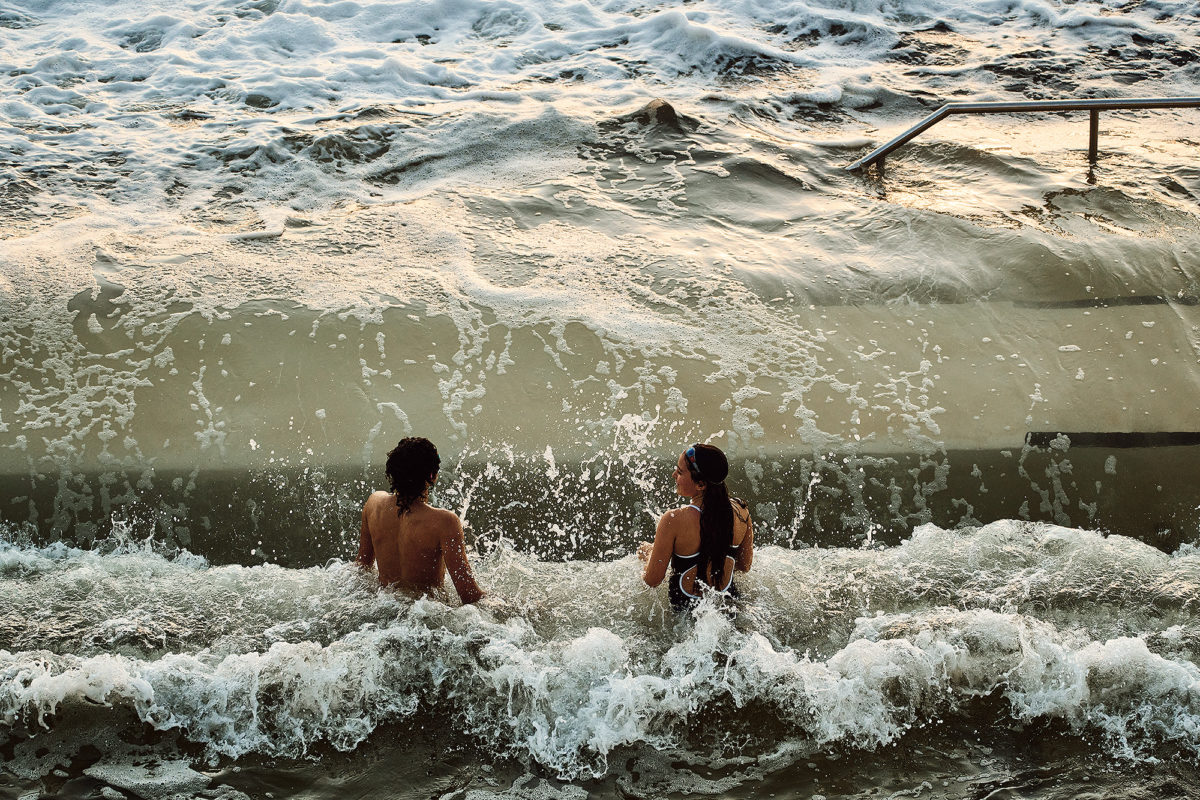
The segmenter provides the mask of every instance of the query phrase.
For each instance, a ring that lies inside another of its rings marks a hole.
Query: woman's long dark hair
[[[440,469],[440,457],[434,445],[429,440],[422,437],[410,437],[401,440],[394,449],[389,452],[386,463],[386,474],[390,482],[390,491],[395,494],[399,517],[407,512],[413,503],[425,493]]]
[[[724,482],[728,472],[728,462],[723,452],[715,446],[696,444],[693,478],[705,482],[700,519],[700,546],[697,567],[697,578],[710,585],[719,584],[724,574],[725,562],[732,544],[733,528],[733,512],[728,492]]]

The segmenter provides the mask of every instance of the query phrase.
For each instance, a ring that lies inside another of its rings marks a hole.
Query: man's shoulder
[[[430,506],[428,509],[428,519],[430,523],[442,527],[452,528],[456,529],[461,527],[461,521],[457,514],[449,510]]]
[[[364,504],[364,508],[370,508],[389,502],[393,496],[388,492],[380,490],[378,491],[374,491],[367,499]]]

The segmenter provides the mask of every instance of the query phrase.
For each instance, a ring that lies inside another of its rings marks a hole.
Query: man
[[[434,445],[424,437],[404,438],[388,455],[385,470],[391,484],[391,492],[377,491],[370,496],[363,506],[358,564],[369,570],[377,561],[379,582],[384,586],[394,586],[415,594],[440,592],[447,570],[463,604],[473,603],[485,596],[475,580],[467,559],[462,524],[456,513],[429,505],[429,492],[439,476],[440,458]]]

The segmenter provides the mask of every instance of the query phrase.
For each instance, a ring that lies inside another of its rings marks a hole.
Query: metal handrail
[[[882,163],[885,156],[945,118],[953,114],[977,114],[1089,110],[1090,115],[1089,161],[1095,164],[1097,157],[1099,111],[1165,108],[1200,107],[1200,97],[1175,97],[1167,98],[1101,99],[981,102],[953,103],[946,104],[903,133],[846,167],[850,171],[858,171],[873,163]]]

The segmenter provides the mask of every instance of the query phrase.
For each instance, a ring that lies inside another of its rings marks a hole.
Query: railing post
[[[1098,139],[1099,109],[1090,109],[1089,149],[1088,154],[1089,162],[1093,164],[1097,163],[1098,153]]]
[[[1058,100],[1004,102],[952,103],[946,104],[906,131],[846,167],[849,171],[858,171],[874,163],[881,163],[884,157],[949,115],[966,113],[977,114],[1089,110],[1090,114],[1089,160],[1094,166],[1098,159],[1099,112],[1142,109],[1183,108],[1200,108],[1200,96],[1189,97]]]

